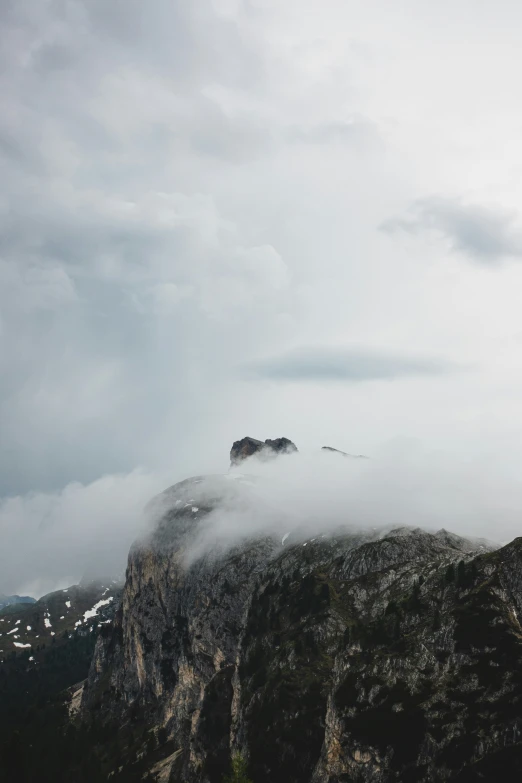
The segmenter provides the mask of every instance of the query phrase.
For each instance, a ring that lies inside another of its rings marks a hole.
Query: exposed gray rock
[[[231,465],[237,465],[247,458],[256,454],[263,458],[270,458],[282,454],[286,454],[296,452],[297,448],[293,442],[286,438],[279,438],[272,440],[268,439],[263,442],[250,437],[246,437],[238,441],[234,442],[230,454]]]

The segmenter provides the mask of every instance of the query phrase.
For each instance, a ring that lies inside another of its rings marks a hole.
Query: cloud
[[[292,127],[286,133],[287,137],[292,143],[313,144],[341,144],[346,143],[358,146],[360,143],[373,142],[379,139],[379,133],[377,125],[363,118],[353,118],[346,121],[335,121]]]
[[[434,451],[414,441],[396,441],[381,449],[368,460],[351,460],[323,451],[302,451],[267,461],[252,456],[226,475],[216,475],[186,482],[175,497],[169,492],[156,500],[149,513],[156,520],[163,512],[185,506],[211,508],[210,513],[194,518],[195,534],[185,555],[189,563],[208,553],[212,555],[253,538],[271,535],[280,543],[284,536],[288,546],[323,535],[362,531],[378,536],[391,529],[404,526],[436,532],[442,528],[466,537],[485,538],[498,544],[505,543],[519,534],[519,517],[522,506],[522,485],[516,471],[505,472],[494,452],[470,458],[446,451]]]
[[[411,234],[434,233],[444,238],[453,251],[462,253],[478,264],[493,266],[500,264],[504,259],[522,257],[522,232],[517,227],[514,214],[475,205],[467,205],[457,200],[433,197],[415,202],[411,210],[411,217],[388,220],[381,225],[382,230],[392,233],[402,230]]]
[[[208,552],[217,552],[257,536],[272,535],[279,541],[287,533],[292,533],[287,544],[340,530],[367,530],[378,536],[379,531],[401,526],[419,527],[434,531],[443,527],[462,536],[483,537],[504,544],[518,534],[522,499],[522,485],[517,468],[521,458],[519,446],[511,469],[506,471],[502,452],[493,448],[470,455],[452,449],[435,450],[410,439],[389,442],[366,460],[350,459],[319,449],[305,449],[267,461],[253,457],[224,474],[226,458],[212,475],[188,480],[191,471],[177,476],[186,480],[174,499],[167,487],[177,479],[167,472],[153,474],[138,469],[129,474],[106,476],[88,485],[73,483],[56,493],[32,493],[3,500],[0,504],[0,534],[4,556],[0,573],[0,592],[37,595],[75,583],[83,577],[122,574],[131,542],[144,538],[162,515],[181,499],[196,508],[214,507],[209,514],[195,517],[194,526],[196,533],[186,557],[191,561]],[[347,448],[346,435],[339,434],[332,445]]]
[[[322,346],[300,348],[288,353],[250,363],[245,368],[249,375],[277,381],[306,382],[339,382],[354,383],[376,380],[390,380],[407,376],[422,376],[445,375],[456,370],[457,366],[449,361],[426,357],[407,356],[370,349],[357,349]]]
[[[135,537],[143,530],[146,523],[143,511],[151,496],[163,488],[166,478],[135,469],[131,474],[106,476],[88,485],[73,482],[57,493],[34,493],[2,499],[0,503],[0,536],[2,540],[2,551],[9,554],[3,558],[0,576],[0,592],[10,589],[38,597],[47,592],[76,583],[83,577],[92,578],[122,575],[125,569],[128,550]]]
[[[127,471],[147,458],[138,442],[157,435],[154,419],[166,416],[175,399],[177,408],[193,406],[206,387],[199,372],[191,371],[193,347],[199,333],[207,343],[215,342],[222,369],[247,336],[227,342],[230,332],[255,316],[260,326],[251,325],[249,340],[255,342],[283,304],[290,277],[286,262],[271,244],[247,245],[236,224],[221,217],[211,197],[197,194],[146,192],[133,199],[110,196],[99,190],[78,191],[61,185],[48,198],[25,199],[23,206],[15,204],[1,242],[4,254],[0,255],[1,369],[5,380],[0,391],[0,422],[6,445],[0,455],[0,493],[59,486],[62,481],[79,476],[87,482],[110,470]],[[54,443],[54,458],[49,462],[44,456],[50,441]],[[135,420],[131,429],[125,422]],[[29,221],[33,230],[24,230]]]

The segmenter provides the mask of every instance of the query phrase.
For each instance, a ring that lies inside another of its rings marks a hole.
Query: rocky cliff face
[[[406,781],[486,780],[502,772],[504,780],[521,779],[522,759],[522,538],[496,551],[484,541],[469,541],[443,530],[435,534],[409,529],[358,531],[348,528],[304,539],[297,532],[252,540],[245,538],[227,551],[201,537],[223,499],[237,511],[249,507],[248,480],[227,476],[190,479],[170,489],[152,504],[157,523],[150,535],[131,550],[122,601],[113,624],[100,635],[82,701],[81,720],[129,727],[119,751],[128,761],[170,783],[218,783],[228,770],[233,752],[244,754],[253,782],[320,783]],[[165,750],[151,752],[148,737],[162,734]],[[131,728],[138,719],[145,728],[137,733]]]

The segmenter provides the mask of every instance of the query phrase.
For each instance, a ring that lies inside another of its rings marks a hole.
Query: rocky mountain
[[[130,552],[124,589],[112,623],[99,627],[88,678],[71,689],[73,712],[55,732],[54,751],[62,760],[52,781],[162,781],[172,783],[221,783],[234,761],[243,760],[252,783],[364,783],[444,781],[520,780],[522,768],[522,537],[499,549],[484,540],[468,540],[445,530],[434,532],[403,527],[380,530],[341,526],[329,531],[319,519],[316,535],[290,528],[282,513],[279,534],[251,536],[248,524],[249,514],[265,514],[252,477],[231,473],[223,476],[195,477],[170,488],[150,504],[153,528]],[[246,520],[232,542],[211,538],[217,514]]]
[[[98,640],[91,671],[83,693],[81,715],[88,722],[98,704],[98,720],[123,724],[135,710],[150,733],[168,736],[170,743],[164,755],[147,760],[146,730],[135,748],[144,769],[166,781],[221,782],[235,752],[245,757],[253,782],[334,783],[353,781],[431,781],[484,779],[504,768],[516,779],[522,769],[521,719],[522,697],[522,631],[518,619],[522,606],[522,539],[496,550],[485,542],[472,542],[443,530],[436,533],[402,528],[385,531],[338,530],[302,540],[298,532],[244,541],[224,553],[212,548],[194,558],[190,551],[219,499],[220,481],[230,493],[228,478],[196,479],[172,487],[161,499],[162,515],[150,538],[133,547],[121,607],[108,634]],[[236,480],[240,503],[244,501],[244,487]]]

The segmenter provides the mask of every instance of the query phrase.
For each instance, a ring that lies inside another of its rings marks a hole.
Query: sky
[[[231,442],[248,434],[257,438],[290,437],[305,452],[327,445],[358,454],[431,452],[510,473],[522,454],[522,215],[522,111],[519,100],[521,5],[510,0],[397,0],[284,0],[148,0],[7,0],[0,4],[0,532],[0,590],[43,589],[57,579],[56,563],[47,567],[48,530],[55,525],[71,543],[58,579],[74,577],[85,559],[120,537],[126,548],[135,531],[134,516],[151,494],[188,475],[227,469]],[[25,554],[30,537],[42,564]],[[89,509],[89,535],[77,534]]]

